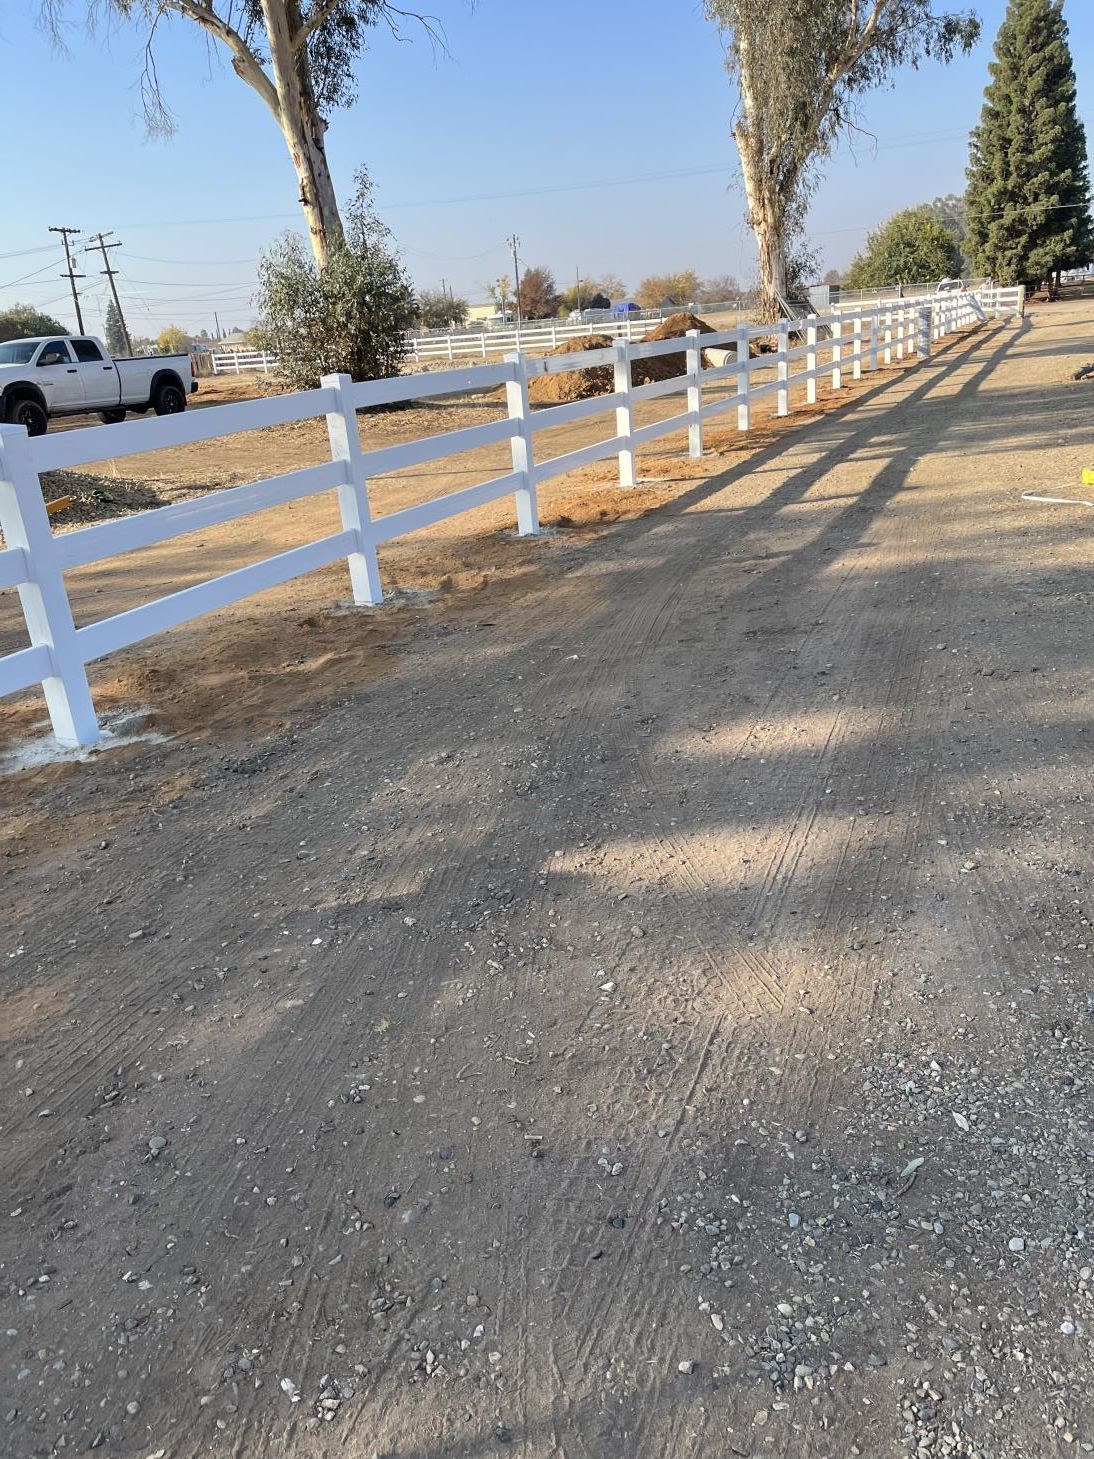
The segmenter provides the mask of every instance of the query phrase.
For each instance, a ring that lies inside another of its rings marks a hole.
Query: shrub
[[[414,321],[414,300],[410,281],[391,247],[389,229],[376,217],[371,200],[371,185],[364,169],[355,174],[356,192],[346,212],[345,243],[332,251],[325,267],[320,271],[302,237],[287,231],[260,260],[257,300],[261,317],[253,330],[258,346],[280,357],[276,375],[291,389],[313,388],[325,373],[347,373],[356,381],[397,375],[405,352],[405,333]]]

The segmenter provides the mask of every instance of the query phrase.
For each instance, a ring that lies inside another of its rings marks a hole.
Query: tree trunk
[[[317,109],[307,67],[306,48],[294,56],[290,38],[300,30],[301,18],[298,0],[262,0],[262,10],[270,47],[270,62],[278,106],[278,122],[299,180],[300,198],[316,263],[322,269],[332,250],[344,242],[344,233],[325,151],[325,125]]]
[[[748,208],[747,221],[756,238],[760,268],[760,323],[775,323],[783,317],[782,299],[786,291],[784,218],[778,199],[765,184],[760,163],[747,133],[740,131],[735,134],[741,162]]]

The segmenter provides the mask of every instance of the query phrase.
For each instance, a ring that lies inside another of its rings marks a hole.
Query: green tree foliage
[[[995,46],[980,122],[972,134],[967,175],[968,230],[967,247],[976,269],[1006,284],[1021,282],[1034,285],[1067,268],[1090,262],[1094,249],[1085,132],[1076,112],[1076,81],[1061,0],[1010,0]]]
[[[607,309],[612,301],[610,296],[599,281],[591,278],[582,279],[566,289],[559,294],[558,314],[566,315],[575,310]]]
[[[162,330],[157,339],[156,346],[159,352],[165,354],[180,354],[185,353],[190,349],[191,337],[177,325],[169,325]]]
[[[741,162],[750,227],[755,231],[760,260],[762,318],[773,321],[780,313],[779,297],[789,281],[788,253],[797,252],[791,243],[819,177],[819,163],[830,155],[841,134],[854,124],[860,98],[871,89],[887,84],[898,66],[917,65],[923,56],[947,61],[958,51],[971,49],[979,34],[979,22],[971,13],[936,8],[936,0],[704,0],[707,15],[724,31],[726,65],[740,102],[733,131]]]
[[[110,355],[119,356],[126,354],[126,343],[120,314],[112,299],[108,304],[105,316],[105,342]]]
[[[42,335],[62,335],[67,333],[66,327],[51,316],[42,313],[31,304],[14,304],[8,308],[0,311],[0,341],[8,341],[36,337]]]
[[[636,301],[642,308],[658,308],[664,306],[674,306],[681,308],[696,301],[700,285],[699,277],[694,269],[685,269],[672,273],[648,276],[641,281],[636,292]]]
[[[409,279],[390,245],[390,233],[374,212],[368,175],[363,168],[355,175],[355,194],[346,209],[345,240],[330,252],[325,267],[319,268],[300,236],[287,231],[260,259],[257,300],[260,318],[253,331],[259,346],[279,356],[278,375],[284,384],[294,389],[315,387],[325,373],[342,372],[359,381],[398,374],[405,350],[405,333],[414,320],[414,299]]]
[[[416,296],[416,320],[420,326],[429,329],[442,329],[465,324],[469,314],[469,305],[467,299],[450,296],[444,289],[435,290],[423,289]]]
[[[520,301],[522,317],[526,319],[548,318],[556,314],[559,303],[559,295],[552,271],[544,265],[527,268],[520,280]]]
[[[960,268],[961,256],[954,233],[941,222],[929,204],[895,213],[883,226],[869,233],[865,247],[853,260],[843,279],[844,287],[854,290],[932,281],[956,275]]]

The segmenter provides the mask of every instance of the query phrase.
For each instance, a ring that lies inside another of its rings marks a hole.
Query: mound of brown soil
[[[607,364],[555,374],[535,377],[529,384],[529,399],[533,404],[548,405],[568,403],[610,393],[613,388],[614,378],[613,365]],[[593,334],[576,340],[569,340],[545,352],[549,356],[557,356],[612,347],[613,341],[609,336]]]
[[[684,353],[662,355],[636,362],[633,371],[633,384],[638,385],[682,375],[686,372],[686,357]],[[684,337],[691,329],[708,334],[716,332],[713,327],[690,312],[682,311],[669,316],[643,336],[645,341],[657,341]]]
[[[613,389],[614,375],[612,365],[602,365],[535,378],[529,384],[529,397],[532,403],[540,405],[562,404],[610,393]],[[637,386],[685,374],[687,357],[681,352],[637,360],[632,364],[632,385]],[[715,333],[714,327],[689,312],[679,312],[668,317],[643,337],[646,341],[665,340],[684,336],[689,330],[696,329],[703,333]],[[557,356],[610,347],[614,341],[605,335],[590,335],[579,340],[567,341],[546,353]]]

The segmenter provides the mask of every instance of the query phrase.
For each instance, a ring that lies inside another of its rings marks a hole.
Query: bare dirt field
[[[748,439],[712,430],[703,462],[651,455],[637,493],[619,492],[608,465],[559,482],[543,502],[546,539],[518,542],[504,504],[388,547],[381,564],[395,600],[375,612],[334,607],[346,586],[333,569],[98,666],[99,702],[150,708],[168,738],[2,779],[0,1452],[20,1457],[92,1450],[139,1459],[355,1455],[365,1459],[681,1459],[946,1454],[1001,1459],[1094,1452],[1094,1106],[1092,1102],[1091,513],[1021,501],[1023,489],[1080,498],[1079,470],[1094,463],[1094,386],[1068,377],[1093,351],[1094,301],[1077,301],[963,337],[921,368],[888,371]],[[316,503],[71,575],[81,621],[324,530]],[[169,498],[306,461],[324,445],[317,426],[99,468]],[[485,453],[374,485],[382,512],[484,475]],[[364,420],[365,442],[423,432],[422,410]],[[432,406],[438,426],[490,418],[487,399]],[[13,742],[42,709],[30,699],[2,713]]]

